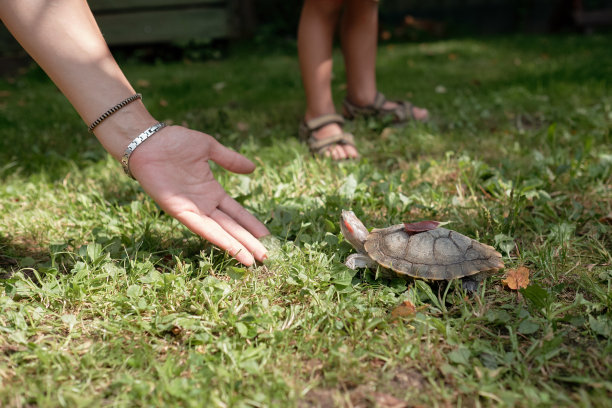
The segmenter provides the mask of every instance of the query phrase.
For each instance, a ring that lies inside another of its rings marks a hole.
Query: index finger
[[[216,222],[208,216],[202,215],[202,216],[190,211],[186,211],[176,215],[177,219],[192,231],[218,247],[226,251],[239,262],[247,266],[251,266],[255,261],[253,255],[237,240],[226,231]]]

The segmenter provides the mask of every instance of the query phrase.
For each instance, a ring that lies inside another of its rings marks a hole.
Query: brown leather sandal
[[[323,155],[329,147],[336,144],[343,145],[348,145],[355,146],[353,134],[344,132],[338,133],[326,138],[319,140],[314,137],[314,132],[323,127],[329,124],[336,123],[341,126],[344,124],[344,120],[342,116],[338,114],[326,114],[307,121],[302,121],[299,128],[299,137],[306,142],[311,152],[317,154]]]
[[[352,103],[346,98],[343,100],[344,115],[347,119],[353,119],[357,117],[375,117],[382,120],[390,120],[390,122],[397,124],[404,124],[411,120],[426,121],[427,118],[421,119],[417,119],[414,114],[414,110],[415,106],[409,101],[393,101],[398,105],[394,108],[390,109],[385,109],[383,106],[387,100],[383,94],[379,92],[377,92],[374,102],[372,104],[364,106],[359,106]]]

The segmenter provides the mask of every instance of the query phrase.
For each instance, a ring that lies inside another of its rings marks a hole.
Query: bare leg
[[[347,0],[341,23],[341,34],[342,48],[346,67],[347,89],[347,97],[349,101],[358,106],[366,106],[372,104],[375,98],[377,90],[376,79],[376,65],[378,22],[378,2],[371,0]],[[428,115],[428,110],[415,107],[412,112],[417,120],[425,119]],[[382,106],[386,109],[393,109],[396,105],[393,101],[388,101]]]
[[[335,113],[335,108],[332,97],[331,86],[332,64],[332,50],[334,33],[344,2],[336,0],[305,0],[301,14],[298,32],[298,53],[301,73],[306,96],[307,105],[305,119],[309,120],[320,116],[324,114]],[[354,147],[346,145],[334,145],[329,148],[326,153],[336,160],[358,157],[358,152]],[[318,139],[324,139],[334,134],[342,132],[338,124],[330,124],[317,131],[314,136]]]

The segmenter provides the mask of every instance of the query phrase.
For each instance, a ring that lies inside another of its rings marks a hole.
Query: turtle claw
[[[344,264],[349,268],[354,270],[364,268],[375,268],[378,264],[374,261],[368,256],[360,253],[355,253],[357,254],[352,254],[348,256]]]
[[[479,283],[481,283],[477,280],[469,278],[471,277],[467,277],[462,279],[462,286],[465,292],[470,295],[477,293],[479,287]]]

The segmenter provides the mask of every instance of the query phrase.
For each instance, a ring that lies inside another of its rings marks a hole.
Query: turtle
[[[439,221],[424,221],[408,224],[399,224],[380,229],[374,229],[370,232],[352,211],[342,210],[340,227],[344,237],[355,249],[357,253],[349,255],[345,262],[346,266],[352,269],[365,268],[374,268],[379,265],[383,267],[384,275],[408,277],[438,281],[462,278],[465,291],[472,293],[476,291],[481,280],[489,274],[504,268],[500,253],[490,246],[479,242],[455,231],[441,227]]]

